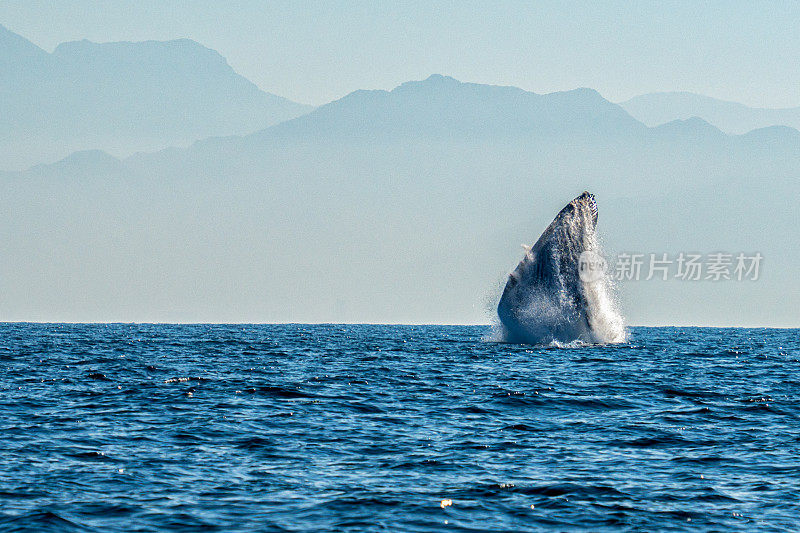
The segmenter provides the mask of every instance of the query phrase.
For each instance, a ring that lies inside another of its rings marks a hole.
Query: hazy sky
[[[222,53],[235,69],[265,90],[305,103],[322,104],[359,88],[391,88],[404,81],[442,73],[467,81],[513,85],[539,93],[588,86],[615,101],[651,91],[685,90],[764,107],[800,106],[800,1],[751,2],[737,1],[585,2],[551,1],[487,2],[415,2],[341,1],[305,2],[238,0],[224,2],[200,0],[68,1],[0,0],[0,23],[50,51],[61,41],[84,39],[99,41],[191,38]]]

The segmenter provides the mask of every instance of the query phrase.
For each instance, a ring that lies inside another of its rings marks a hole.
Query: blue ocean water
[[[561,348],[502,344],[486,341],[487,327],[330,325],[130,325],[5,324],[0,327],[0,531],[199,531],[517,531],[566,530],[779,531],[800,528],[800,330],[677,328],[633,328],[628,344]]]

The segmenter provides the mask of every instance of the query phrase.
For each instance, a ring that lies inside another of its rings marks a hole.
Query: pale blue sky
[[[649,91],[687,90],[761,107],[800,106],[800,2],[755,2],[718,1],[608,2],[398,2],[337,1],[305,2],[237,0],[224,2],[163,0],[109,1],[88,0],[56,1],[0,0],[0,23],[50,51],[60,42],[85,38],[97,41],[191,38],[219,51],[241,73],[266,90],[305,103],[320,104],[360,88],[391,88],[404,81],[442,72],[466,81],[514,85],[540,93],[588,85],[615,102]]]

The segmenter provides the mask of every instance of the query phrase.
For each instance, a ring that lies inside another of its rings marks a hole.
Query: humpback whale
[[[598,209],[594,195],[584,192],[562,209],[532,247],[525,246],[525,255],[508,278],[497,309],[498,316],[502,325],[504,338],[507,342],[528,343],[569,342],[576,340],[591,343],[620,342],[625,339],[625,328],[611,296],[610,281],[604,271],[605,263],[600,254],[596,232]]]

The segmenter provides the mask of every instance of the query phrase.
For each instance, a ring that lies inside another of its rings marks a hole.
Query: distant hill
[[[684,120],[698,116],[728,134],[742,134],[755,129],[776,125],[782,125],[800,129],[800,107],[779,109],[754,108],[738,103],[726,101],[687,92],[664,92],[641,95],[618,104],[635,118],[649,126],[654,126],[676,120]]]
[[[0,117],[0,168],[23,168],[33,164],[57,160],[76,150],[101,149],[117,155],[126,155],[139,150],[152,150],[174,145],[187,145],[196,140],[207,137],[250,133],[308,112],[312,108],[263,91],[233,70],[218,53],[190,40],[104,43],[100,44],[85,41],[62,43],[50,54],[0,25]]]
[[[624,313],[634,324],[750,324],[754,304],[763,314],[763,324],[796,325],[800,293],[793,276],[800,259],[795,201],[800,194],[800,133],[788,127],[772,127],[741,135],[728,135],[697,117],[650,129],[590,89],[538,95],[513,88],[463,83],[441,75],[385,91],[358,91],[309,113],[249,135],[207,139],[191,145],[117,160],[97,151],[79,153],[57,164],[0,175],[0,320],[238,321],[473,322],[490,320],[507,273],[521,259],[520,243],[532,243],[564,204],[585,189],[596,194],[600,208],[599,227],[608,251],[650,254],[689,252],[761,253],[766,259],[758,282],[632,282],[620,284]]]
[[[447,76],[433,75],[425,80],[404,83],[391,91],[375,90],[354,92],[341,99],[320,107],[311,113],[263,132],[267,135],[348,138],[394,138],[432,136],[443,139],[491,138],[500,139],[536,136],[543,137],[586,135],[633,135],[647,129],[618,106],[607,101],[594,90],[585,88],[543,95],[533,93],[514,87],[498,86],[464,83]]]

